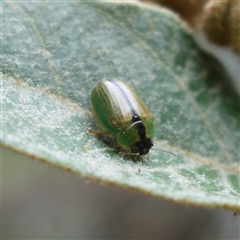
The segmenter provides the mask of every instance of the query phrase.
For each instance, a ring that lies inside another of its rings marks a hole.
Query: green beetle
[[[92,112],[97,122],[104,132],[114,139],[118,145],[115,149],[119,150],[120,148],[126,149],[131,151],[130,155],[143,155],[147,154],[153,145],[153,141],[152,141],[154,132],[153,123],[153,117],[136,91],[123,81],[117,80],[110,81],[106,80],[98,83],[93,89],[90,96],[90,101]]]

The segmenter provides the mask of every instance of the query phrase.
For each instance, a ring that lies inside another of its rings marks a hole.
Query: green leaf
[[[142,191],[151,195],[165,198],[174,201],[206,207],[219,207],[238,211],[240,207],[239,202],[240,193],[239,178],[239,99],[228,85],[224,74],[216,63],[198,49],[188,26],[172,13],[161,7],[138,3],[48,2],[5,2],[1,5],[3,10],[2,19],[3,23],[2,34],[2,125],[1,141],[4,146],[92,179]],[[100,80],[116,78],[128,82],[139,91],[155,118],[155,131],[154,148],[150,153],[150,161],[144,156],[137,162],[114,153],[111,145],[105,142],[104,138],[91,135],[87,132],[87,128],[96,126],[89,109],[89,94],[94,85]],[[160,150],[169,151],[174,154],[167,153]]]

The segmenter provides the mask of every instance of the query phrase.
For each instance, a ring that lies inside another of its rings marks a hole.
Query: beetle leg
[[[139,153],[125,152],[118,151],[120,152],[117,152],[123,155],[132,156],[136,156],[136,157],[140,156]]]
[[[127,152],[123,152],[119,151],[118,154],[120,154],[124,156],[132,156],[132,160],[135,162],[139,159],[140,154],[138,153]]]
[[[116,145],[116,147],[115,145],[114,150],[115,152],[124,156],[126,155],[129,156],[134,156],[134,161],[138,160],[137,159],[140,155],[139,153],[135,153],[123,151],[120,151],[123,149],[118,143],[116,139],[116,137],[114,138]]]
[[[114,148],[114,152],[119,153],[122,148],[121,147],[118,143],[116,139],[118,137],[114,137],[115,144]]]
[[[121,155],[136,156],[136,157],[140,156],[139,153],[135,153],[123,151],[120,150],[122,150],[121,146],[118,145],[114,147],[114,151],[117,153],[121,154]]]
[[[88,128],[87,131],[92,134],[97,135],[101,134],[105,134],[105,132],[103,131],[96,131],[90,128]]]
[[[115,146],[114,149],[115,152],[118,153],[120,152],[121,148],[120,146]]]

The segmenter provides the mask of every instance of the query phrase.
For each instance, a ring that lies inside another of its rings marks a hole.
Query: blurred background
[[[2,224],[1,235],[2,239],[108,239],[240,239],[240,218],[232,212],[223,210],[209,210],[182,205],[155,198],[136,192],[90,181],[42,162],[28,158],[1,147],[1,172]]]

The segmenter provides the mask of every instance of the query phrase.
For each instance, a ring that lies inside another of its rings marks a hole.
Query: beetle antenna
[[[160,150],[160,151],[168,153],[173,155],[176,156],[174,153],[168,151],[162,150]]]
[[[152,150],[158,150],[162,152],[168,153],[173,155],[175,156],[177,155],[173,153],[165,150],[160,149],[156,149],[152,148]]]

